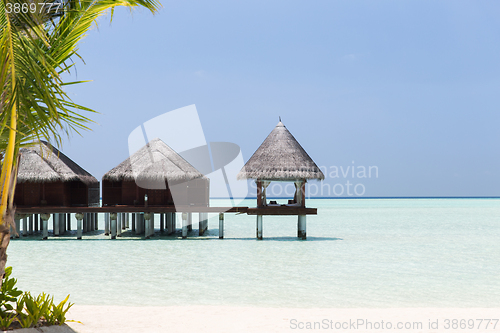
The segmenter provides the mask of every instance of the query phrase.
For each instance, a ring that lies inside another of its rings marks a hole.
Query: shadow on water
[[[199,232],[196,228],[188,232],[187,239],[182,239],[182,232],[179,228],[174,234],[168,235],[166,233],[162,233],[158,230],[149,240],[155,241],[156,240],[175,241],[177,240],[184,241],[188,240],[193,241],[220,241],[224,240],[267,241],[325,241],[336,241],[343,240],[342,238],[332,237],[328,237],[308,236],[306,240],[302,240],[292,236],[274,237],[265,237],[261,240],[257,240],[256,237],[224,237],[224,239],[218,239],[218,229],[207,230],[203,236],[199,236]],[[65,235],[55,236],[50,232],[46,241],[55,241],[59,242],[64,241],[95,241],[93,242],[107,241],[111,240],[110,236],[105,236],[104,231],[95,231],[84,233],[81,240],[76,240],[76,231],[68,231]],[[124,230],[121,235],[111,241],[149,241],[144,238],[144,235],[137,235],[130,230]],[[42,241],[42,234],[38,233],[33,235],[23,236],[11,239],[11,241],[19,242],[20,241],[25,242]]]

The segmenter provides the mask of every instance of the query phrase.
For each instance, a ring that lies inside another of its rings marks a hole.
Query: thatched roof
[[[289,181],[303,179],[324,179],[324,175],[319,168],[293,136],[280,121],[237,175],[237,179],[256,179],[282,181]]]
[[[94,185],[98,186],[98,180],[61,152],[46,142],[42,141],[41,144],[37,143],[32,147],[28,148],[21,148],[19,152],[20,154],[20,161],[17,179],[18,183],[32,182],[39,183],[80,181],[88,185]]]
[[[151,141],[135,153],[103,176],[103,180],[115,181],[128,180],[134,181],[161,182],[169,181],[174,182],[187,181],[198,178],[204,177],[202,174],[164,142],[157,138]]]

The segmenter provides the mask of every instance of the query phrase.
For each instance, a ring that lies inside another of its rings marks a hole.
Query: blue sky
[[[127,138],[131,131],[145,121],[171,110],[193,104],[197,107],[207,141],[227,141],[239,144],[246,162],[278,122],[278,116],[318,165],[328,168],[357,166],[378,166],[378,178],[327,177],[326,184],[363,183],[365,196],[500,196],[499,112],[500,98],[500,3],[496,1],[315,1],[163,1],[163,8],[155,16],[144,10],[117,10],[112,23],[104,17],[79,47],[86,64],[76,59],[77,73],[73,79],[94,81],[71,87],[68,91],[73,100],[100,112],[91,131],[65,141],[62,151],[98,178],[128,157]]]

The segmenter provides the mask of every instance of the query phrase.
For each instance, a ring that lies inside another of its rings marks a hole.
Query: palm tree
[[[63,82],[60,75],[71,70],[73,57],[80,57],[77,52],[78,44],[100,16],[111,10],[111,17],[116,6],[132,7],[141,6],[155,13],[161,5],[157,0],[56,0],[49,4],[41,5],[42,1],[32,0],[0,0],[0,158],[2,162],[0,181],[0,277],[3,276],[7,257],[6,251],[10,238],[10,228],[13,224],[14,214],[13,200],[16,182],[18,151],[21,146],[33,144],[42,139],[60,145],[62,140],[62,133],[66,135],[88,129],[86,125],[92,120],[83,113],[95,111],[72,102],[62,87],[80,82]]]

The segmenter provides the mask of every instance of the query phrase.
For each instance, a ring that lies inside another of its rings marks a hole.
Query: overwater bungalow
[[[257,238],[262,239],[262,215],[287,215],[293,211],[298,213],[292,215],[298,215],[298,238],[306,239],[306,216],[307,212],[305,204],[305,184],[308,180],[313,179],[324,180],[324,175],[320,169],[280,120],[277,125],[251,157],[237,175],[237,179],[255,179],[257,186],[257,208],[253,213],[257,215]],[[274,201],[268,202],[266,196],[266,189],[272,181],[285,182],[293,182],[296,188],[294,197],[288,201],[288,204],[280,205]],[[249,210],[250,215],[253,210]]]
[[[123,205],[142,206],[198,206],[207,207],[209,203],[209,179],[202,174],[170,147],[159,139],[154,139],[147,144],[117,166],[106,173],[102,179],[103,187],[102,200],[103,206]]]
[[[42,142],[42,144],[35,144],[33,147],[20,149],[20,157],[14,202],[17,207],[52,206],[74,207],[79,206],[85,207],[92,206],[99,206],[100,192],[98,180],[61,152],[46,142]]]

